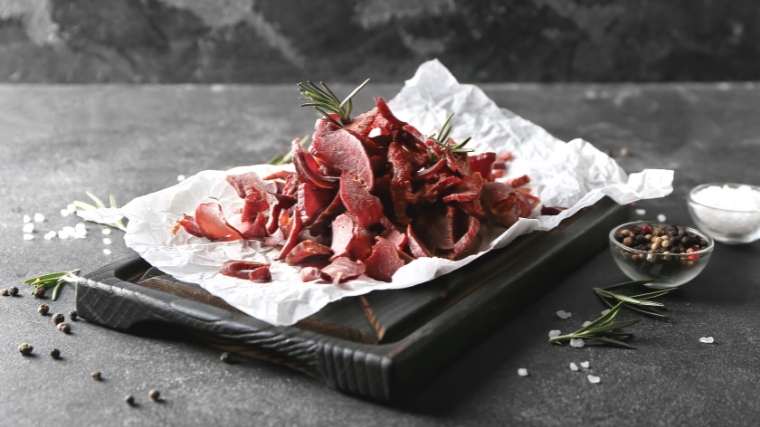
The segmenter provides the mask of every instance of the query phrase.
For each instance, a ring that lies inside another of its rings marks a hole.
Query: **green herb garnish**
[[[352,99],[362,88],[368,84],[369,78],[350,93],[343,101],[340,101],[324,82],[319,83],[321,88],[315,84],[309,81],[297,84],[300,93],[308,102],[301,104],[302,107],[311,106],[321,114],[339,126],[346,125],[351,123],[350,115],[353,108]],[[329,113],[335,113],[339,118],[341,123],[338,123]]]
[[[291,162],[293,153],[291,149],[286,155],[278,154],[271,159],[266,164],[275,165],[283,165]],[[311,136],[307,134],[301,139],[300,143],[301,147],[305,147],[308,142]]]
[[[578,330],[570,334],[550,338],[548,342],[561,345],[574,339],[598,341],[630,349],[636,348],[620,340],[632,337],[632,333],[615,332],[621,329],[632,325],[638,323],[640,319],[634,319],[618,322],[613,322],[623,304],[622,300],[613,307],[605,314]]]
[[[71,271],[66,271],[47,274],[25,280],[24,283],[32,286],[36,289],[46,289],[54,288],[52,296],[53,301],[57,300],[60,292],[60,290],[65,283],[75,283],[80,278],[76,275],[80,270],[73,270]]]
[[[89,191],[86,191],[86,194],[94,201],[95,205],[80,201],[75,201],[72,203],[76,206],[76,211],[95,210],[102,208],[106,208],[106,206],[99,198]],[[105,223],[103,224],[126,232],[126,228],[123,223],[121,219],[113,223]],[[114,195],[110,195],[109,200],[112,208],[118,208]]]
[[[665,308],[664,304],[650,300],[670,293],[679,288],[674,288],[651,291],[634,295],[626,295],[616,292],[611,292],[614,290],[636,287],[652,282],[651,278],[646,280],[641,280],[625,282],[605,288],[593,288],[596,295],[609,307],[613,307],[613,305],[622,303],[625,307],[644,314],[661,318],[667,318],[668,316],[659,311]]]
[[[452,112],[446,119],[440,131],[427,137],[434,142],[437,146],[443,150],[449,150],[454,153],[462,153],[473,152],[474,150],[469,148],[465,148],[465,146],[471,139],[471,137],[467,137],[464,141],[458,144],[449,144],[448,141],[451,130],[450,120],[455,115]],[[428,154],[432,160],[434,157],[432,150],[428,149]]]

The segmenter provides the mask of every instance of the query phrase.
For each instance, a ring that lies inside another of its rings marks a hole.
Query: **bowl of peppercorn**
[[[714,241],[710,236],[692,228],[665,224],[637,221],[620,225],[612,230],[609,235],[610,246],[613,258],[622,271],[633,280],[653,280],[647,286],[659,289],[678,287],[694,279],[706,267],[714,248]]]

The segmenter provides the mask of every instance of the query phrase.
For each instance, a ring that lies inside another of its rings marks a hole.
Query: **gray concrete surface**
[[[294,86],[169,86],[161,87],[81,86],[3,86],[0,94],[0,287],[15,285],[22,291],[18,298],[0,297],[0,426],[256,425],[471,426],[494,425],[564,426],[640,425],[655,426],[755,425],[760,416],[757,394],[760,390],[760,325],[757,314],[760,303],[760,242],[742,246],[717,245],[713,259],[701,276],[667,299],[672,321],[645,319],[634,327],[636,349],[554,347],[545,343],[550,329],[570,330],[604,309],[590,289],[623,281],[608,252],[602,252],[464,356],[406,402],[391,407],[337,393],[308,378],[283,368],[249,359],[234,365],[220,364],[216,350],[194,345],[125,335],[82,321],[72,322],[72,335],[57,332],[50,318],[35,312],[40,302],[32,297],[22,279],[53,271],[78,268],[88,271],[129,253],[117,231],[112,234],[112,255],[103,255],[101,226],[89,224],[86,240],[43,240],[44,232],[77,223],[74,217],[61,218],[59,211],[89,190],[104,198],[113,193],[120,202],[175,184],[177,175],[264,161],[286,147],[291,138],[307,133],[315,116],[300,108]],[[646,167],[676,169],[675,193],[667,198],[639,203],[650,219],[662,212],[674,223],[690,225],[684,198],[690,187],[707,181],[759,182],[760,130],[757,114],[760,92],[754,85],[491,85],[484,88],[498,103],[539,124],[563,139],[582,137],[617,154],[625,145],[632,156],[617,158],[629,173]],[[22,240],[22,215],[46,214],[32,241]],[[59,301],[46,300],[54,312],[67,313],[74,305],[74,288],[65,288]],[[392,96],[401,85],[370,85],[359,101],[366,108],[371,95]],[[568,363],[587,361],[602,383],[591,385],[583,374],[570,371]],[[35,346],[34,357],[21,357],[15,348],[24,341]],[[166,401],[153,404],[146,395],[151,388],[160,389]],[[61,349],[63,360],[55,361],[46,354],[51,346]],[[561,320],[554,314],[559,308],[574,313],[570,320]],[[129,408],[122,399],[131,392],[139,405]],[[701,336],[715,336],[715,345],[700,344]],[[89,375],[99,369],[105,380],[97,383]],[[516,375],[521,366],[531,371],[527,378]]]

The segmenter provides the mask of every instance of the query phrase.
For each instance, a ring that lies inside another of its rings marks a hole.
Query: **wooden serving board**
[[[312,316],[288,327],[274,326],[244,314],[196,285],[178,281],[151,266],[138,256],[112,263],[86,275],[77,284],[76,304],[79,315],[88,320],[124,332],[200,342],[233,352],[297,369],[341,391],[381,401],[396,400],[413,390],[450,363],[468,349],[607,245],[607,233],[615,226],[628,220],[629,208],[605,199],[564,221],[550,232],[536,232],[520,237],[505,248],[490,252],[465,267],[426,283],[402,290],[375,291],[363,296],[347,298],[331,303]]]

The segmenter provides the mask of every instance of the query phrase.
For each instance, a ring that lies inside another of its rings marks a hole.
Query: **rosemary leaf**
[[[638,280],[625,282],[604,288],[606,290],[610,290],[623,288],[628,287],[638,286],[650,283],[654,280],[651,279],[645,279],[641,280]]]

